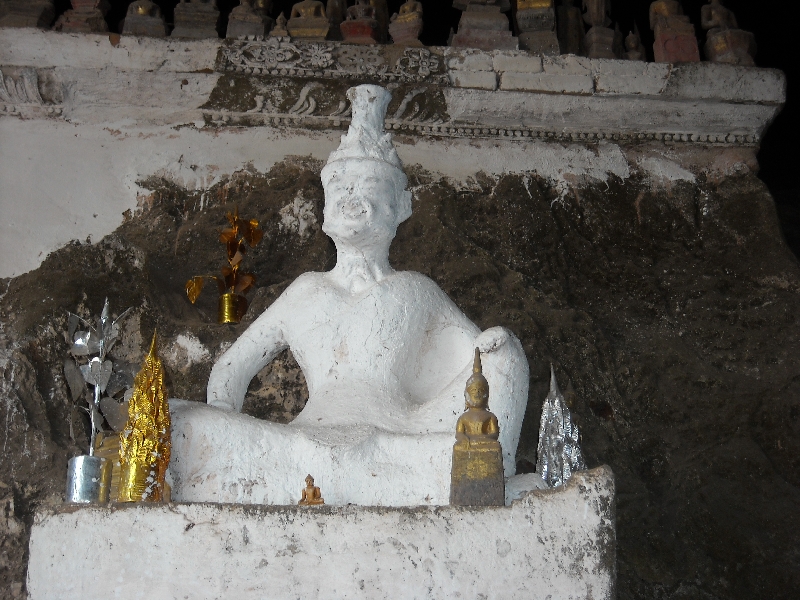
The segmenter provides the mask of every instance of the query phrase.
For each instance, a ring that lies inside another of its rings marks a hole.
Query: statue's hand
[[[490,353],[496,351],[508,342],[510,333],[507,329],[498,326],[490,328],[482,332],[475,340],[475,346],[479,349],[481,353]]]

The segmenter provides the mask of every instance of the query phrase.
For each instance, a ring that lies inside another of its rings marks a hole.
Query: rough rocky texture
[[[781,237],[772,200],[761,182],[748,170],[722,177],[698,173],[695,183],[677,178],[658,187],[645,175],[609,179],[608,185],[573,185],[565,193],[533,175],[477,176],[459,187],[420,169],[410,171],[415,213],[399,230],[390,255],[395,268],[417,270],[433,278],[480,328],[503,324],[522,340],[531,366],[531,392],[518,455],[522,467],[534,464],[539,413],[546,394],[551,360],[582,435],[588,466],[609,463],[617,477],[619,598],[790,598],[800,583],[800,560],[796,552],[800,527],[800,358],[795,350],[800,343],[800,267]],[[116,308],[135,307],[117,357],[137,363],[155,324],[161,332],[170,394],[201,401],[211,362],[299,273],[333,267],[334,246],[320,230],[322,198],[318,161],[297,159],[278,164],[267,174],[245,171],[222,180],[207,192],[189,191],[157,178],[140,184],[152,190],[147,205],[98,245],[75,243],[50,255],[39,269],[3,283],[0,304],[4,446],[0,467],[4,512],[0,571],[6,596],[22,593],[29,526],[36,508],[60,503],[67,459],[86,446],[86,423],[71,401],[60,366],[66,351],[64,310],[98,311],[106,294]],[[192,275],[216,272],[223,259],[216,233],[235,203],[243,215],[258,216],[266,230],[265,241],[247,257],[259,280],[246,320],[239,326],[216,325],[214,291],[206,289],[195,307],[186,300],[182,284]],[[303,405],[306,390],[296,365],[288,354],[252,382],[245,410],[257,415],[288,421]]]

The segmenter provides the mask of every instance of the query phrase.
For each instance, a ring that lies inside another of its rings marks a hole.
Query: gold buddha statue
[[[488,410],[489,390],[488,382],[482,373],[482,369],[479,349],[475,348],[473,372],[467,382],[465,392],[466,409],[456,423],[456,441],[453,447],[453,459],[451,475],[451,492],[450,503],[454,505],[487,506],[503,505],[505,500],[504,480],[502,458],[502,450],[499,440],[499,427],[497,417]]]
[[[306,19],[311,18],[326,18],[325,8],[321,1],[315,0],[304,0],[294,5],[291,10],[290,18],[302,18]]]
[[[755,66],[754,58],[757,49],[755,39],[752,33],[739,29],[735,14],[723,5],[721,0],[710,0],[708,4],[701,8],[701,27],[707,30],[707,36],[704,50],[707,59],[713,62],[736,64],[744,66]]]
[[[663,32],[673,32],[694,35],[694,26],[689,22],[689,17],[683,14],[682,8],[678,0],[656,0],[650,5],[649,12],[649,18],[651,29],[658,35]]]
[[[324,41],[329,30],[330,25],[326,15],[325,6],[318,0],[304,0],[294,5],[291,10],[290,17],[287,23],[287,28],[292,38],[314,41]]]
[[[305,478],[306,486],[302,491],[301,498],[297,505],[309,506],[314,505],[320,505],[324,504],[324,499],[322,498],[320,488],[314,485],[314,479],[310,474]]]
[[[422,4],[416,0],[407,0],[399,9],[397,20],[406,21],[413,19],[415,15],[422,16],[423,12]]]
[[[423,27],[423,8],[421,3],[416,0],[407,0],[404,4],[400,6],[398,13],[392,15],[388,29],[394,44],[409,46],[423,46],[418,39]]]

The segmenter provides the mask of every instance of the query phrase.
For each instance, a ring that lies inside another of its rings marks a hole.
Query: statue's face
[[[333,169],[325,182],[325,202],[323,231],[334,239],[348,240],[352,243],[367,242],[387,236],[393,239],[397,225],[397,216],[393,208],[396,192],[391,167],[385,167],[376,161],[364,160],[362,161],[343,161]]]

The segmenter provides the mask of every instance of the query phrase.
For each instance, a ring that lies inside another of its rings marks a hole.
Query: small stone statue
[[[123,22],[121,29],[123,35],[131,35],[157,37],[162,37],[166,36],[166,25],[160,11],[160,8],[150,0],[137,0],[128,6],[127,14]]]
[[[52,29],[59,31],[80,33],[101,32],[108,32],[108,27],[105,18],[110,6],[107,0],[72,0],[72,9],[67,11],[59,17]]]
[[[544,55],[558,55],[560,52],[558,38],[555,32],[556,20],[553,0],[517,0],[517,9],[515,15],[518,30],[520,47],[533,54]]]
[[[324,505],[324,499],[322,498],[320,488],[314,485],[314,479],[310,474],[305,478],[306,486],[302,491],[301,498],[298,502],[298,505],[306,506],[317,505]]]
[[[0,27],[26,27],[49,28],[55,17],[55,9],[53,0],[7,0],[0,4]]]
[[[240,38],[250,36],[264,36],[269,32],[273,24],[273,20],[267,16],[259,9],[254,6],[253,0],[241,0],[240,5],[234,8],[229,15],[226,33],[226,38]]]
[[[710,0],[709,4],[702,7],[701,12],[701,26],[708,31],[704,52],[709,61],[746,66],[755,66],[754,57],[756,53],[756,46],[755,39],[752,33],[739,29],[734,13],[722,5],[721,0]]]
[[[169,37],[194,39],[215,38],[219,37],[216,28],[220,13],[216,5],[216,0],[196,0],[192,2],[181,0],[174,10],[174,21],[175,26]]]
[[[625,59],[629,60],[644,61],[645,57],[643,49],[641,45],[641,40],[638,29],[638,26],[634,25],[634,31],[629,32],[625,39]]]
[[[378,42],[379,38],[379,24],[376,18],[376,13],[375,8],[371,5],[370,0],[356,0],[355,4],[347,9],[346,18],[340,25],[341,33],[346,43],[361,44],[374,44]]]
[[[318,0],[303,0],[293,6],[287,24],[287,28],[292,38],[313,41],[324,41],[328,33],[330,26],[326,13],[324,5]]]
[[[289,37],[289,33],[287,29],[287,20],[284,14],[281,12],[276,19],[275,24],[270,33],[270,37]]]
[[[423,27],[423,8],[421,3],[416,0],[407,0],[390,19],[389,32],[395,45],[414,46],[422,46],[422,43],[418,39]]]
[[[451,489],[450,504],[455,505],[484,506],[502,506],[505,501],[505,494],[501,446],[499,442],[499,425],[496,416],[487,409],[489,396],[489,385],[482,373],[479,349],[476,347],[472,374],[468,380],[465,391],[466,409],[456,423],[456,442],[453,447],[453,458],[451,476]]]
[[[485,50],[517,50],[519,46],[519,40],[510,32],[508,19],[502,12],[504,6],[509,3],[501,0],[465,0],[461,2],[454,2],[454,7],[460,9],[463,5],[465,9],[459,21],[458,32],[453,35],[449,43],[454,47],[460,47],[477,48]]]
[[[650,27],[655,32],[654,51],[655,62],[677,63],[682,62],[700,62],[699,51],[694,26],[689,22],[689,18],[683,14],[682,8],[678,0],[657,0],[650,5],[649,12]]]
[[[615,32],[608,26],[612,23],[608,15],[609,9],[608,0],[583,0],[583,7],[585,12],[583,16],[584,22],[591,27],[586,34],[584,40],[585,55],[590,58],[617,58],[614,52],[614,44]]]

